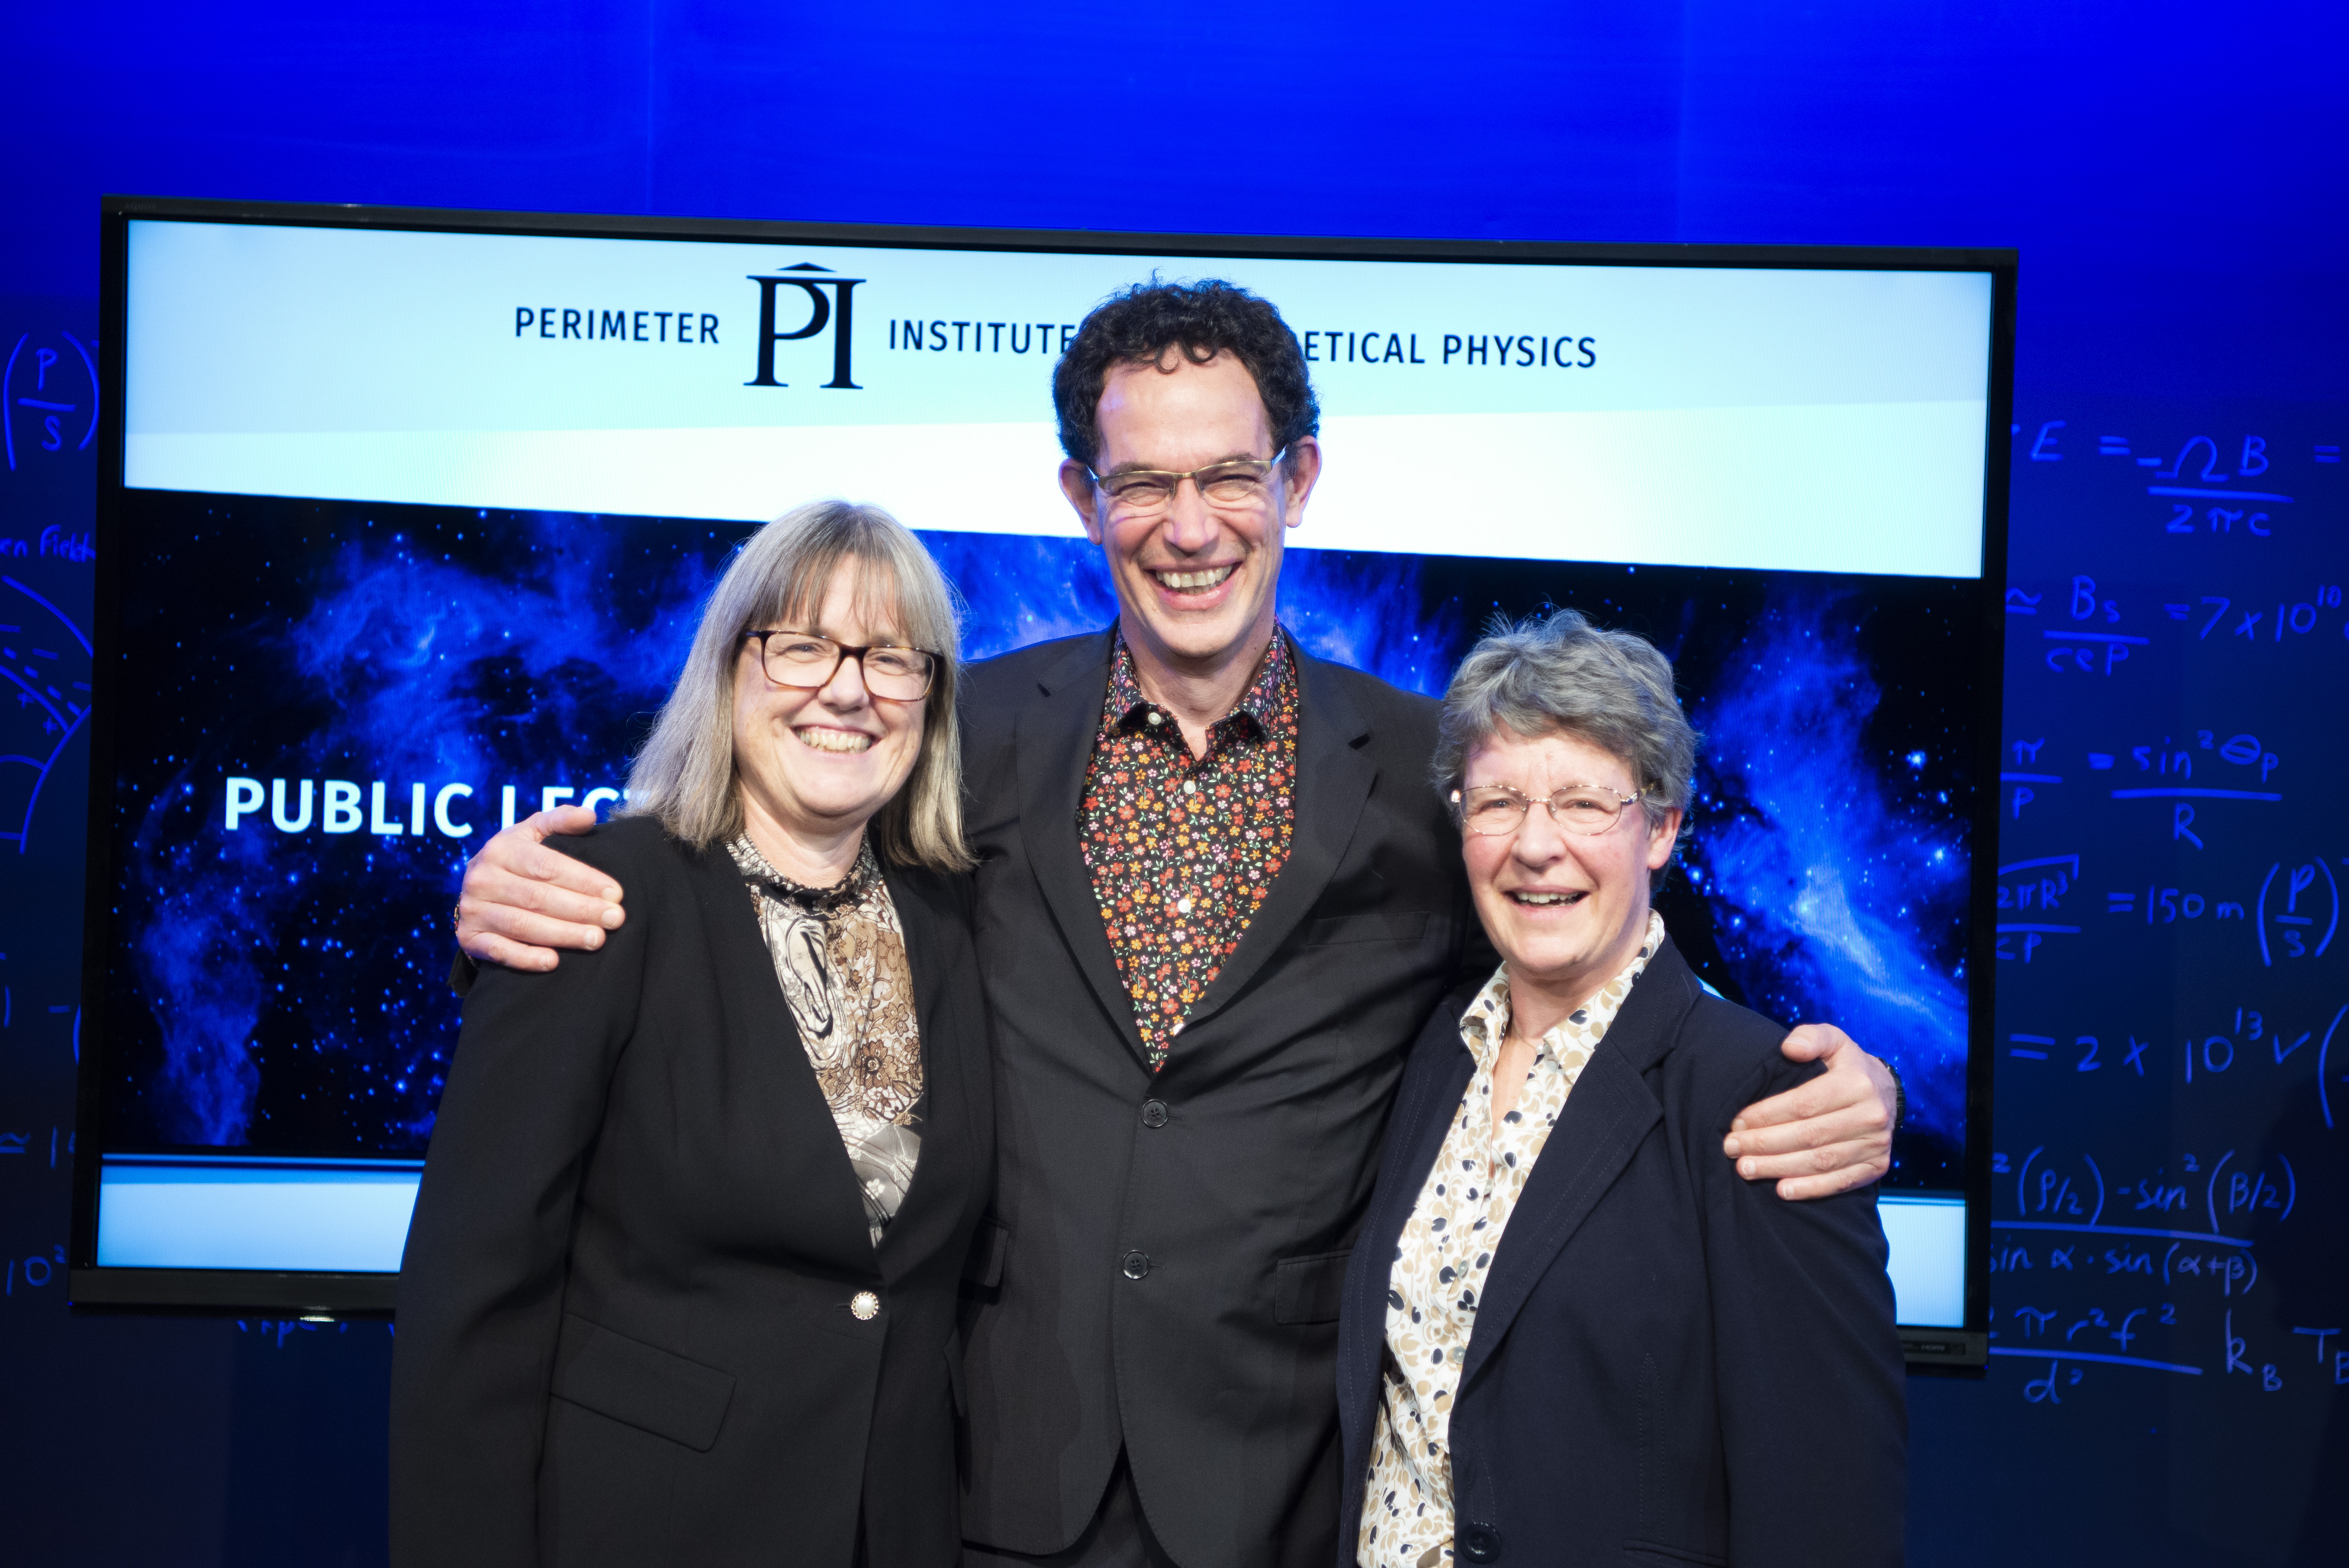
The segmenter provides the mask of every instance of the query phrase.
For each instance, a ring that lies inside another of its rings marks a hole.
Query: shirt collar
[[[1270,734],[1285,692],[1294,680],[1294,660],[1288,648],[1288,636],[1284,628],[1278,628],[1255,677],[1227,714],[1209,727],[1211,731],[1237,732],[1260,738]],[[1106,727],[1126,731],[1143,725],[1155,707],[1141,691],[1129,646],[1121,630],[1116,631],[1111,675],[1104,707]]]
[[[853,905],[865,895],[881,874],[868,837],[860,847],[858,857],[847,877],[829,887],[811,888],[779,873],[745,831],[730,842],[728,851],[750,885],[780,902],[791,903],[812,913],[827,913]]]
[[[1666,933],[1661,913],[1651,908],[1645,938],[1630,960],[1589,1002],[1554,1026],[1541,1038],[1541,1055],[1554,1060],[1568,1032],[1609,1026],[1636,980],[1660,947]],[[1495,1064],[1509,1028],[1511,1016],[1506,964],[1495,970],[1461,1016],[1460,1030],[1463,1042],[1480,1068],[1490,1069]],[[1612,991],[1613,1002],[1602,1000]]]

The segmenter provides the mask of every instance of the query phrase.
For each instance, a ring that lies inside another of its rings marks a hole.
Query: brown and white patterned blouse
[[[745,878],[776,974],[862,1190],[870,1234],[876,1248],[912,1182],[920,1150],[919,1115],[925,1072],[902,927],[868,841],[848,877],[832,888],[811,889],[781,876],[744,834],[728,846]]]
[[[1391,1271],[1380,1407],[1376,1412],[1356,1553],[1360,1568],[1434,1568],[1454,1563],[1454,1505],[1448,1426],[1481,1295],[1506,1224],[1572,1088],[1664,934],[1662,918],[1651,911],[1643,944],[1630,963],[1590,1000],[1543,1036],[1516,1104],[1496,1130],[1493,1114],[1494,1074],[1511,1018],[1506,965],[1493,975],[1461,1016],[1460,1034],[1476,1066],[1457,1113],[1400,1236]]]
[[[1206,756],[1194,758],[1173,715],[1144,697],[1121,633],[1080,807],[1080,841],[1108,938],[1153,1071],[1163,1065],[1171,1042],[1238,943],[1287,859],[1293,830],[1299,710],[1295,668],[1285,634],[1277,632],[1257,676],[1229,713],[1209,727]]]

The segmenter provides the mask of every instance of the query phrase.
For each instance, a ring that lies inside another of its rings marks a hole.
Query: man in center
[[[1093,311],[1055,371],[1064,494],[1108,562],[1121,611],[1112,629],[1029,647],[969,668],[962,705],[970,849],[978,855],[977,937],[996,1034],[999,1162],[996,1199],[966,1277],[964,1532],[971,1564],[1313,1565],[1337,1560],[1340,1484],[1332,1361],[1346,1262],[1375,1179],[1381,1134],[1409,1045],[1441,996],[1464,975],[1493,968],[1468,898],[1456,831],[1427,782],[1437,705],[1303,651],[1278,627],[1274,606],[1286,530],[1299,525],[1320,470],[1317,407],[1297,342],[1268,303],[1214,282],[1132,288]],[[1833,1029],[1806,1027],[1787,1040],[1788,1057],[1829,1060],[1821,1077],[1749,1112],[1723,1157],[1800,1199],[1875,1180],[1888,1167],[1893,1088],[1883,1068]],[[468,872],[460,937],[474,956],[543,968],[554,955],[531,944],[588,945],[622,917],[604,879],[536,842],[585,817],[536,818],[493,841]]]

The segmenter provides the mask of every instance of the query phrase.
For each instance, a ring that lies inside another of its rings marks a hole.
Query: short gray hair
[[[1671,810],[1690,807],[1698,736],[1681,710],[1671,664],[1651,642],[1629,631],[1599,629],[1576,610],[1567,609],[1514,623],[1500,618],[1457,667],[1443,703],[1432,777],[1447,807],[1462,782],[1469,755],[1506,727],[1527,739],[1557,733],[1574,736],[1619,758],[1631,773],[1651,827]]]
[[[963,840],[959,734],[955,707],[959,667],[958,627],[953,590],[914,533],[881,508],[824,500],[798,507],[760,530],[743,544],[711,592],[686,665],[630,774],[627,812],[656,817],[673,836],[700,850],[740,833],[744,819],[736,782],[732,709],[734,671],[746,633],[816,614],[838,570],[857,566],[864,590],[885,597],[860,606],[869,619],[936,655],[939,666],[927,696],[923,738],[909,779],[870,824],[876,853],[890,862],[957,872],[976,865]]]

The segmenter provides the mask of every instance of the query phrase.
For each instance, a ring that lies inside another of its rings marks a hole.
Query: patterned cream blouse
[[[1448,1424],[1481,1294],[1507,1222],[1575,1083],[1665,934],[1661,917],[1651,911],[1644,942],[1631,961],[1595,997],[1543,1036],[1516,1108],[1495,1130],[1492,1109],[1494,1073],[1511,1019],[1506,966],[1495,974],[1462,1016],[1459,1030],[1476,1067],[1461,1106],[1402,1233],[1391,1271],[1380,1408],[1376,1414],[1356,1555],[1360,1568],[1434,1568],[1454,1563],[1454,1513]]]
[[[925,1072],[908,965],[899,918],[868,842],[848,877],[833,888],[811,889],[781,877],[744,833],[728,846],[747,884],[777,976],[861,1188],[871,1238],[876,1248],[911,1184],[920,1150],[919,1111]]]

